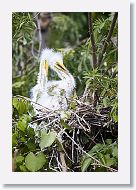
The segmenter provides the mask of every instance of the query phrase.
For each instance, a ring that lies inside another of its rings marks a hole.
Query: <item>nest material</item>
[[[53,111],[46,108],[44,110],[43,106],[39,111],[39,114],[36,116],[32,118],[32,120],[31,124],[39,122],[38,123],[39,130],[43,129],[56,131],[58,133],[64,129],[69,129],[71,128],[72,130],[77,129],[81,130],[88,133],[93,137],[99,130],[103,131],[104,129],[105,134],[107,133],[117,137],[117,127],[115,123],[111,120],[109,118],[110,109],[108,108],[104,108],[98,111],[91,105],[88,103],[86,101],[82,96],[80,99],[76,99],[72,100],[72,103],[74,103],[75,107],[71,108],[66,111]],[[42,125],[40,125],[41,123],[42,121]],[[71,104],[71,102],[68,103]]]

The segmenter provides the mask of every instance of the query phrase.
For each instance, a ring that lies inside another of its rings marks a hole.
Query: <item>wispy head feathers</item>
[[[62,53],[58,52],[54,51],[56,50],[46,48],[46,49],[43,50],[41,54],[40,61],[42,62],[46,60],[47,62],[48,60],[49,65],[52,66],[52,65],[56,64],[57,61],[63,62],[63,57]]]

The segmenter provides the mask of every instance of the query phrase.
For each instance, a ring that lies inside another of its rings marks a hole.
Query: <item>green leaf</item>
[[[83,162],[81,168],[82,173],[83,172],[87,171],[88,168],[92,160],[91,158],[86,158]]]
[[[42,130],[41,133],[41,137],[39,147],[40,145],[41,150],[44,148],[48,147],[52,145],[56,138],[56,134],[54,132],[50,132],[47,134],[48,133],[44,130]]]
[[[60,120],[61,125],[65,128],[69,130],[73,130],[72,129],[68,124],[63,121],[65,120]]]
[[[12,100],[13,104],[13,105],[17,110],[19,114],[20,115],[21,115],[26,112],[26,110],[25,101],[21,100],[20,100],[17,98],[13,98],[13,102]]]
[[[108,170],[104,167],[97,167],[95,170],[95,172],[106,172]]]
[[[36,156],[31,152],[26,156],[25,161],[25,165],[28,170],[32,172],[35,172],[39,170],[43,167],[46,162],[46,160],[45,155],[41,152]]]
[[[17,143],[17,138],[15,132],[12,136],[12,146],[14,147]]]
[[[106,97],[104,98],[103,99],[103,103],[104,107],[107,107],[108,105],[108,100],[110,100]]]
[[[98,152],[104,148],[104,145],[99,143],[95,145],[88,153],[88,154],[92,155],[92,153]]]
[[[105,165],[106,163],[106,159],[104,154],[100,152],[99,153],[98,151],[97,156],[101,163]]]
[[[118,116],[115,111],[113,113],[112,111],[112,116],[113,120],[115,123],[118,122]]]
[[[108,145],[112,144],[112,139],[106,139],[106,141],[105,141]]]
[[[76,109],[76,103],[74,102],[73,101],[70,105],[71,110],[72,109]]]
[[[118,155],[118,149],[116,145],[113,150],[113,154],[112,152],[113,157],[116,157],[117,159]]]
[[[25,103],[24,102],[20,100],[19,103],[19,108],[18,109],[19,115],[22,115],[25,111]]]
[[[19,102],[18,98],[13,98],[12,103],[14,107],[18,110]]]
[[[31,140],[27,142],[27,146],[30,151],[32,151],[36,150],[36,145],[32,142],[31,141]]]
[[[30,122],[31,121],[31,117],[27,114],[23,114],[20,119],[23,119],[27,121],[25,122]],[[25,103],[25,105],[26,105],[26,104]]]
[[[113,158],[110,158],[110,154],[106,154],[105,157],[106,162],[106,166],[113,166],[116,162],[117,161]]]
[[[24,165],[20,165],[19,167],[22,172],[27,172],[28,170],[27,169]]]
[[[29,127],[28,129],[27,127],[27,133],[28,137],[33,138],[34,138],[35,134],[34,129]]]
[[[17,127],[20,131],[24,132],[27,126],[27,123],[24,119],[19,121],[18,120]]]
[[[12,88],[21,88],[25,83],[25,81],[18,81],[20,82],[15,82],[12,86]]]
[[[22,163],[24,161],[24,157],[20,155],[21,156],[17,156],[16,159],[16,163]]]

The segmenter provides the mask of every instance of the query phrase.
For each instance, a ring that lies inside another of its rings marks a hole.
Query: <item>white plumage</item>
[[[63,64],[63,56],[62,54],[51,49],[46,49],[42,51],[40,61],[40,65],[37,83],[37,85],[32,88],[31,92],[33,97],[32,96],[32,101],[36,102],[41,105],[52,110],[66,110],[68,106],[67,104],[67,100],[69,99],[72,94],[75,87],[75,81],[73,77]],[[48,66],[57,73],[57,74],[60,79],[55,81],[56,80],[49,81],[48,78]],[[36,110],[37,109],[39,107],[35,106]]]

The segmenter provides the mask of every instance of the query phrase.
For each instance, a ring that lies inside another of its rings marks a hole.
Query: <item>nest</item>
[[[110,110],[110,108],[103,108],[98,111],[89,102],[88,103],[84,97],[82,97],[78,99],[74,99],[70,102],[69,100],[69,109],[65,111],[53,111],[46,108],[38,104],[38,105],[42,108],[38,110],[38,114],[32,118],[31,124],[37,123],[39,127],[39,130],[43,129],[43,128],[56,131],[58,133],[63,129],[81,130],[88,133],[94,133],[94,131],[98,131],[99,129],[103,130],[107,133],[111,133],[113,136],[117,136],[117,124],[115,124],[112,120],[111,121],[109,116]],[[40,125],[41,123],[42,121],[42,125]]]
[[[73,165],[74,171],[78,171],[78,167],[80,162],[79,158],[88,152],[92,147],[98,143],[103,143],[108,138],[112,138],[113,140],[117,140],[117,125],[111,120],[109,116],[110,110],[109,108],[104,108],[98,111],[92,105],[87,102],[87,97],[82,96],[78,99],[74,99],[69,102],[69,109],[65,111],[53,111],[43,107],[43,106],[38,110],[39,114],[32,118],[31,125],[37,130],[35,131],[40,131],[44,128],[47,132],[52,131],[56,133],[57,137],[63,146],[66,158],[75,164]],[[59,159],[57,150],[55,145],[50,154],[48,151],[49,157],[54,157],[56,154],[56,160]],[[115,170],[110,168],[109,171]],[[49,166],[51,167],[53,171],[53,167]],[[97,163],[97,161],[93,158]],[[61,167],[64,168],[66,167]]]

